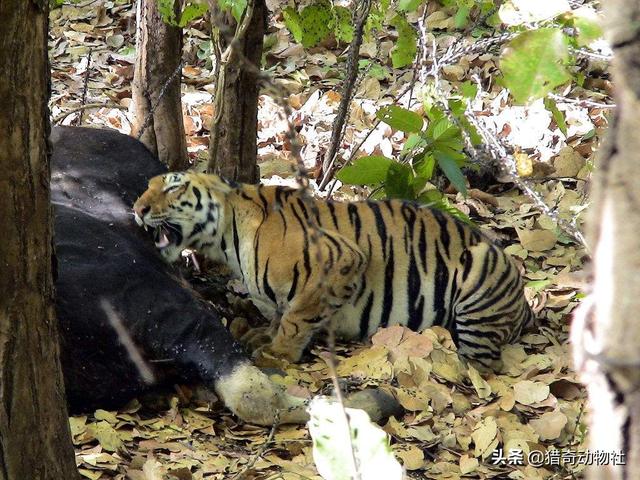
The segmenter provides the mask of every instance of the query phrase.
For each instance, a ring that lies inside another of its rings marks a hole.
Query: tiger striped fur
[[[274,319],[269,329],[251,331],[245,339],[254,348],[257,357],[267,354],[297,362],[314,334],[331,319],[338,336],[348,339],[368,337],[380,327],[401,324],[417,331],[439,324],[449,330],[462,355],[488,366],[499,356],[500,347],[518,337],[523,328],[532,322],[533,316],[524,296],[521,277],[509,257],[474,228],[438,210],[398,200],[350,202],[346,203],[307,199],[297,190],[285,187],[237,184],[213,175],[190,173],[170,173],[150,179],[148,190],[135,202],[134,209],[138,224],[156,228],[156,244],[168,261],[175,261],[183,249],[192,248],[209,258],[226,263],[244,283],[253,301],[265,315]]]

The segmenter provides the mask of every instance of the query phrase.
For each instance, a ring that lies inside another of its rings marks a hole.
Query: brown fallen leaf
[[[539,418],[531,419],[529,423],[540,436],[540,440],[552,440],[559,437],[568,420],[565,414],[557,410],[550,412],[546,412]]]
[[[522,247],[530,251],[544,251],[549,250],[555,246],[557,239],[555,232],[548,230],[527,230],[519,228],[515,228],[520,240]]]
[[[524,405],[531,405],[544,401],[549,395],[550,391],[549,386],[543,383],[528,380],[524,380],[517,383],[513,386],[515,400]]]
[[[371,338],[372,344],[385,346],[389,351],[390,359],[393,364],[398,360],[405,359],[409,357],[418,357],[423,358],[430,354],[433,349],[433,342],[428,338],[403,326],[396,325],[380,330]]]

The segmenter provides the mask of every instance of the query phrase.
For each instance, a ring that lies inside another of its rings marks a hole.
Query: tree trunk
[[[640,149],[640,42],[638,22],[640,18],[640,3],[622,0],[609,0],[603,3],[608,36],[615,53],[613,64],[617,107],[611,120],[607,140],[600,150],[594,178],[588,237],[594,252],[594,281],[591,295],[581,307],[574,321],[572,339],[576,367],[587,386],[591,410],[589,438],[591,451],[624,452],[626,459],[609,459],[609,465],[591,468],[587,478],[624,479],[640,478],[640,290],[640,164],[638,160]]]
[[[266,20],[266,8],[264,0],[254,0],[252,15],[247,28],[242,36],[234,39],[233,33],[236,29],[237,25],[231,14],[221,12],[217,0],[209,0],[212,16],[213,30],[219,31],[221,52],[228,51],[219,67],[216,92],[216,109],[211,128],[210,155],[208,170],[230,179],[251,183],[256,183],[259,179],[259,171],[257,165],[257,120],[259,87],[256,71],[260,69]]]
[[[66,407],[59,357],[57,324],[54,317],[52,277],[52,234],[49,195],[49,170],[47,154],[49,74],[47,54],[48,0],[1,0],[0,10],[0,97],[3,103],[0,112],[0,229],[2,236],[0,243],[0,480],[57,480],[77,478]]]
[[[182,112],[181,97],[181,72],[177,71],[181,62],[182,42],[182,29],[164,23],[158,10],[157,0],[138,0],[137,9],[137,53],[132,91],[135,116],[132,134],[137,137],[139,132],[144,130],[140,139],[145,146],[172,170],[184,170],[189,166]],[[181,1],[175,1],[177,19],[180,14]]]

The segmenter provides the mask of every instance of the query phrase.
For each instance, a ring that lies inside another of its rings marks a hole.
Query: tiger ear
[[[212,174],[208,176],[210,176],[211,182],[210,184],[211,188],[217,191],[226,195],[239,187],[240,185],[235,182],[227,180],[217,175]]]

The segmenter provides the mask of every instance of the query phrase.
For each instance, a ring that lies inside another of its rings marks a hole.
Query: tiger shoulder
[[[476,229],[439,210],[400,200],[337,202],[310,198],[302,191],[280,186],[237,184],[214,175],[185,172],[161,175],[150,180],[149,187],[135,203],[134,210],[138,224],[154,228],[157,247],[168,261],[175,261],[184,248],[195,249],[207,257],[226,263],[246,287],[253,301],[272,322],[268,328],[251,330],[244,339],[258,359],[266,354],[297,361],[316,332],[331,322],[337,335],[346,339],[367,338],[379,328],[399,324],[417,331],[436,325],[448,328],[462,356],[488,366],[499,357],[502,346],[515,340],[534,318],[524,296],[522,278],[509,256]]]

